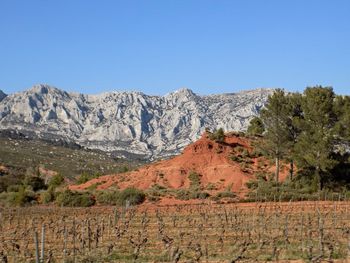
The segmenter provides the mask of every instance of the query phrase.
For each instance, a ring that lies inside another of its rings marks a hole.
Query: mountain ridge
[[[273,89],[259,89],[234,93],[207,95],[199,95],[188,89],[181,89],[162,96],[147,95],[141,92],[134,91],[130,92],[125,91],[107,92],[93,95],[67,92],[48,85],[38,84],[27,90],[8,95],[0,101],[0,130],[18,130],[28,136],[53,140],[63,140],[76,143],[86,148],[103,150],[109,152],[116,152],[120,157],[154,159],[168,157],[179,153],[185,146],[199,138],[205,128],[215,129],[221,127],[228,131],[241,131],[246,129],[251,118],[257,114],[266,102]]]

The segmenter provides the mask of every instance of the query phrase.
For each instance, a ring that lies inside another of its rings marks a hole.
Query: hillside
[[[263,173],[268,174],[272,171],[273,167],[269,162],[255,153],[251,140],[237,133],[226,134],[224,142],[216,142],[210,139],[205,132],[199,140],[185,148],[182,154],[170,159],[157,162],[147,165],[129,173],[108,175],[92,180],[80,185],[71,185],[70,190],[84,190],[92,187],[101,190],[112,188],[124,189],[128,187],[133,187],[145,190],[148,189],[167,189],[171,190],[188,189],[192,191],[204,191],[212,195],[222,192],[233,192],[241,197],[247,192],[246,182],[255,178],[258,173]],[[281,180],[285,179],[287,173],[283,170]]]
[[[39,140],[30,140],[15,134],[9,135],[0,133],[0,167],[13,174],[24,175],[27,169],[32,168],[41,167],[42,169],[60,173],[67,179],[73,180],[83,173],[94,174],[106,174],[133,168],[142,163],[136,161],[130,162],[123,160],[117,159],[112,156],[102,152],[83,149],[76,145],[63,145],[57,142],[56,144]],[[0,169],[1,176],[1,168]]]
[[[241,131],[246,129],[252,117],[257,115],[271,93],[273,89],[259,89],[237,93],[200,96],[188,89],[181,89],[163,96],[154,96],[146,95],[140,92],[111,92],[94,95],[71,93],[46,85],[38,85],[25,91],[7,95],[0,95],[0,130],[14,130],[19,131],[30,138],[54,141],[59,140],[72,144],[77,144],[86,148],[112,152],[120,157],[128,159],[136,159],[143,158],[149,160],[160,159],[178,154],[189,144],[197,140],[207,127],[214,129],[220,127],[232,131]]]

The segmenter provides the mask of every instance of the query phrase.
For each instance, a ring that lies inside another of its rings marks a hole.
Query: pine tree
[[[302,98],[301,94],[297,93],[287,94],[287,113],[286,124],[288,132],[289,149],[286,158],[290,163],[290,179],[293,180],[294,170],[295,148],[298,138],[301,132],[300,128],[298,127],[303,114],[302,112],[302,108],[301,104]]]
[[[250,122],[249,127],[248,125],[247,133],[250,135],[257,136],[261,136],[264,132],[265,128],[264,127],[263,121],[258,117],[254,117]]]
[[[225,140],[225,134],[223,128],[219,128],[216,132],[216,141],[219,142],[224,142]]]
[[[261,112],[260,116],[263,122],[265,129],[263,148],[266,153],[275,159],[276,170],[275,171],[275,179],[277,183],[279,181],[280,161],[285,155],[289,147],[288,130],[287,126],[288,110],[288,101],[284,91],[278,88],[273,94],[274,95],[269,96],[267,105]]]
[[[336,124],[336,133],[338,140],[346,141],[350,141],[350,96],[337,96],[335,100],[335,104],[334,109],[336,114],[338,118],[338,120]]]
[[[335,95],[332,88],[317,86],[312,88],[307,88],[304,92],[302,103],[303,119],[300,120],[299,125],[301,132],[296,145],[296,150],[300,168],[307,168],[312,169],[315,173],[315,177],[320,191],[323,187],[324,175],[335,166],[336,161],[331,158],[334,147],[334,129],[336,121],[336,116],[334,112],[334,101]]]
[[[213,140],[217,142],[220,142],[221,143],[225,141],[225,133],[223,129],[224,128],[219,128],[218,130],[214,130],[214,131],[212,134],[209,130],[209,129],[205,131],[209,134],[208,135],[209,139]]]

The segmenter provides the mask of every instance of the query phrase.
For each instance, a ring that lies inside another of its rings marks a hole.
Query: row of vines
[[[0,209],[0,262],[202,262],[237,262],[272,261],[300,259],[311,262],[318,262],[325,260],[350,259],[350,202],[291,202],[289,203],[256,203],[244,204],[176,206],[166,207],[114,208],[110,207],[80,208],[34,208]]]

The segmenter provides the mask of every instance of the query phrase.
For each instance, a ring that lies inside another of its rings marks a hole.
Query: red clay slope
[[[199,140],[185,148],[182,154],[171,159],[157,162],[143,167],[138,170],[122,174],[108,175],[97,178],[80,185],[74,185],[70,186],[70,190],[84,190],[91,186],[96,185],[98,190],[107,189],[111,187],[116,187],[120,189],[124,189],[128,187],[135,187],[141,189],[147,189],[156,184],[172,189],[189,188],[190,182],[188,177],[191,172],[197,172],[201,177],[201,188],[209,192],[215,192],[229,190],[242,195],[247,190],[245,183],[253,178],[257,171],[268,171],[272,168],[267,166],[267,162],[261,159],[249,157],[249,165],[244,165],[242,161],[232,161],[230,156],[236,156],[241,157],[242,149],[251,153],[252,149],[249,139],[240,136],[234,133],[226,134],[225,142],[218,143],[209,139],[205,132]]]

